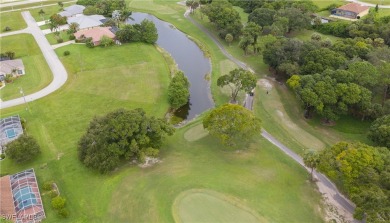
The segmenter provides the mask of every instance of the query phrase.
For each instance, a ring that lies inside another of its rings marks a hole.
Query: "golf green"
[[[264,222],[268,222],[267,220],[257,215],[254,211],[247,207],[240,201],[233,197],[224,195],[213,191],[205,190],[189,190],[179,195],[174,202],[173,210],[173,214],[176,222],[184,223],[205,222],[211,222],[215,223],[220,222],[243,222],[247,223]]]

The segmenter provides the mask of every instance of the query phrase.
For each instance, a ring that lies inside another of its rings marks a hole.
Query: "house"
[[[65,10],[59,13],[57,13],[63,17],[73,17],[80,16],[82,15],[85,8],[85,6],[81,5],[73,5],[63,9]]]
[[[342,19],[354,20],[359,19],[369,13],[369,6],[364,6],[357,3],[350,3],[335,9],[333,9],[331,13],[332,14],[331,17],[334,17]]]
[[[103,24],[106,19],[104,16],[100,15],[92,15],[88,16],[82,15],[81,16],[68,18],[67,22],[70,26],[71,23],[77,23],[79,26],[79,30],[89,29],[95,27],[97,27]]]
[[[111,27],[93,27],[95,28],[80,30],[75,33],[74,34],[76,38],[76,39],[81,40],[87,38],[92,38],[92,41],[94,44],[96,46],[100,44],[100,41],[103,36],[106,36],[112,39],[115,39],[115,35],[111,30],[110,31]]]
[[[12,221],[16,223],[32,223],[41,222],[45,218],[46,218],[40,194],[38,185],[35,174],[34,169],[29,169],[12,175],[8,175],[0,177],[0,192],[1,196],[0,203],[0,214],[1,218],[6,219]]]
[[[23,128],[20,119],[21,118],[17,115],[13,116],[7,117],[6,118],[0,119],[0,150],[1,152],[3,146],[12,141],[18,138],[19,136],[23,134]]]
[[[6,75],[8,74],[12,74],[13,76],[17,76],[24,75],[25,73],[25,68],[22,60],[20,59],[16,59],[14,60],[6,60],[0,61],[0,81],[3,81]]]

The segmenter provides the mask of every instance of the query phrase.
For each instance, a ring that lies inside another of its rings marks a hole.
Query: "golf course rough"
[[[212,222],[214,223],[225,222],[265,223],[268,221],[262,217],[257,215],[257,213],[246,206],[242,202],[236,198],[219,193],[214,191],[202,189],[193,189],[181,193],[175,200],[173,206],[173,216],[176,223]]]

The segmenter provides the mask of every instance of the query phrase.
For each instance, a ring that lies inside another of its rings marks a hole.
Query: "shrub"
[[[75,40],[75,38],[74,34],[70,34],[69,36],[69,40]]]
[[[47,191],[51,191],[52,189],[52,182],[50,181],[51,182],[46,182],[44,183],[42,189],[43,187],[43,190]]]
[[[60,196],[56,196],[58,197],[54,197],[51,202],[53,208],[57,210],[60,210],[64,208],[65,207],[66,199]]]
[[[87,47],[92,48],[94,48],[94,43],[92,42],[92,38],[87,38],[85,42]]]
[[[63,55],[66,56],[70,55],[70,52],[68,51],[64,51]]]
[[[65,208],[63,208],[59,210],[58,213],[61,217],[66,218],[69,216],[69,211]]]
[[[4,31],[11,31],[11,28],[7,26],[4,28]]]
[[[5,154],[1,153],[3,154],[0,154],[0,159],[2,159],[0,160],[5,159]]]
[[[62,38],[58,38],[60,39],[57,39],[57,43],[63,43],[63,39]]]
[[[14,75],[8,74],[5,76],[5,82],[8,83],[12,83],[15,78],[15,77],[12,76]]]

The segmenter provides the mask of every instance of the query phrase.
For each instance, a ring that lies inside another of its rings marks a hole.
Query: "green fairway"
[[[208,131],[204,129],[202,124],[200,124],[193,127],[184,133],[184,138],[188,141],[192,142],[202,138],[208,135]]]
[[[5,33],[5,27],[10,27],[12,32],[13,31],[14,31],[23,29],[27,27],[27,25],[23,19],[21,12],[9,12],[5,13],[0,13],[0,33]]]
[[[173,213],[176,223],[209,222],[219,223],[229,222],[233,223],[238,222],[254,223],[269,222],[256,215],[254,211],[241,204],[239,200],[213,191],[203,190],[191,190],[183,193],[176,198],[173,208]]]
[[[5,37],[0,38],[1,52],[10,51],[14,51],[16,58],[14,59],[22,59],[25,69],[26,74],[18,78],[12,83],[7,84],[4,88],[0,90],[0,97],[3,101],[8,100],[15,98],[21,97],[19,88],[22,87],[25,94],[30,94],[35,92],[47,86],[52,80],[53,76],[40,49],[32,35],[28,34],[21,34]]]

